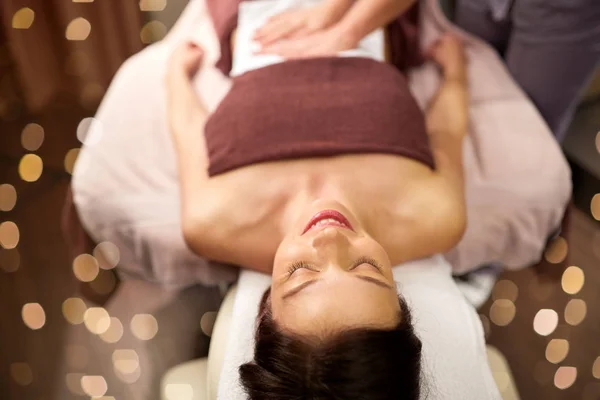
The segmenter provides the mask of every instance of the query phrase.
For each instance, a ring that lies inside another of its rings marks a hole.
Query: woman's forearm
[[[355,3],[345,15],[337,26],[357,42],[375,30],[386,25],[398,17],[414,4],[416,0],[355,0]]]

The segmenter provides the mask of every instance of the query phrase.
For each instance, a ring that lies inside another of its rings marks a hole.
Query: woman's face
[[[352,327],[364,327],[385,328],[395,326],[398,322],[400,310],[396,289],[387,252],[364,229],[354,215],[340,203],[327,201],[317,201],[306,210],[280,245],[275,256],[271,294],[271,306],[274,320],[284,329],[303,335],[325,335]]]

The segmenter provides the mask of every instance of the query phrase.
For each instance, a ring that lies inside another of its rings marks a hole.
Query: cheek
[[[305,245],[296,240],[284,239],[279,246],[276,252],[274,260],[274,273],[278,272],[282,272],[281,269],[285,266],[293,262],[301,259],[310,257],[310,252],[309,248]]]

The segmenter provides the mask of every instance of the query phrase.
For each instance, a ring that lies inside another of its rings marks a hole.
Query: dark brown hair
[[[272,317],[270,303],[270,290],[262,298],[256,334],[254,360],[241,366],[239,370],[242,384],[250,400],[401,400],[418,400],[420,395],[421,357],[421,342],[415,334],[412,325],[410,311],[405,301],[399,296],[401,311],[398,325],[391,329],[356,328],[347,330],[324,338],[308,338],[281,331]]]

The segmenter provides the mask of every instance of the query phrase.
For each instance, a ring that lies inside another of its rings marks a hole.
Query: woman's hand
[[[167,109],[169,125],[176,141],[176,146],[178,143],[177,136],[185,134],[186,132],[195,131],[197,136],[197,130],[202,128],[207,114],[205,108],[196,94],[192,85],[192,80],[198,71],[202,63],[204,53],[203,50],[192,42],[187,42],[177,47],[169,59],[168,63],[166,79],[167,93]]]
[[[274,16],[269,19],[266,24],[257,31],[255,35],[254,40],[258,42],[262,48],[269,46],[283,39],[298,39],[321,31],[331,27],[340,21],[353,4],[353,0],[326,0],[314,5],[290,10]]]
[[[275,54],[289,59],[302,58],[310,58],[336,55],[340,52],[356,48],[358,44],[353,37],[337,27],[333,27],[304,37],[292,39],[285,39],[274,43],[262,49],[258,54]]]

